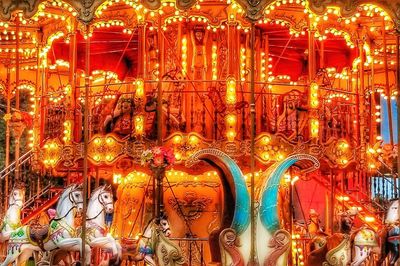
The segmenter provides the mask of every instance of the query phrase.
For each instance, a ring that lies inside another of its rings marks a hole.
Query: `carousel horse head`
[[[357,208],[353,208],[349,210],[340,214],[340,230],[341,232],[346,234],[350,234],[354,224],[354,219],[357,214],[358,214],[358,210]]]
[[[170,237],[172,233],[170,227],[168,220],[168,217],[164,214],[163,214],[158,218],[156,218],[155,222],[159,227],[159,229],[163,232],[166,237]]]
[[[319,216],[320,216],[316,211],[315,209],[311,209],[309,214],[309,218],[311,222],[312,221],[316,223],[319,223]]]
[[[105,186],[101,186],[94,190],[90,199],[90,202],[94,203],[96,201],[99,203],[105,213],[110,214],[114,212],[114,202],[112,190],[111,191],[111,186],[109,186],[103,185]]]
[[[399,216],[399,210],[398,212],[399,205],[399,201],[397,198],[390,203],[386,216],[385,223],[388,224],[393,224],[398,223],[400,217]]]
[[[157,229],[161,231],[166,237],[170,237],[172,233],[170,227],[168,220],[168,218],[165,214],[161,214],[159,217],[155,218],[152,219],[145,228],[144,231],[143,236],[146,238],[150,238],[155,231],[154,229]]]
[[[83,196],[82,189],[81,185],[73,184],[72,184],[65,189],[61,195],[58,202],[57,207],[56,213],[59,215],[66,215],[65,212],[64,208],[68,208],[68,212],[73,209],[76,209],[78,213],[82,213],[83,209]]]
[[[24,203],[25,199],[25,185],[24,187],[23,183],[16,183],[11,192],[9,196],[9,205],[10,207],[14,205],[19,206],[17,207],[22,207]]]

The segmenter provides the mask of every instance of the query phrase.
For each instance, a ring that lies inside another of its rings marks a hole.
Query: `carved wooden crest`
[[[208,197],[204,197],[198,196],[196,192],[192,191],[187,191],[183,199],[170,198],[168,201],[169,203],[178,214],[181,217],[188,221],[192,221],[198,219],[202,214],[204,210],[212,201],[212,199]]]

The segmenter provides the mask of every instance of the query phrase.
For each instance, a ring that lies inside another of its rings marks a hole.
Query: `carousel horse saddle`
[[[29,235],[30,240],[36,243],[43,249],[43,243],[48,236],[49,234],[49,225],[33,224],[30,226]]]
[[[133,238],[132,240],[132,238],[128,238],[122,237],[121,242],[121,244],[128,246],[134,246],[136,247],[138,243],[138,240]]]

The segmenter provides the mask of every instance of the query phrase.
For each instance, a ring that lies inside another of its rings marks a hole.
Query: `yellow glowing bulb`
[[[236,124],[236,115],[234,114],[229,114],[226,116],[226,120],[229,126],[232,126]]]
[[[179,144],[182,140],[182,137],[180,135],[176,135],[173,139],[173,143],[175,144]]]
[[[193,135],[194,136],[190,136],[189,141],[192,145],[196,145],[199,141],[199,138],[198,137]]]

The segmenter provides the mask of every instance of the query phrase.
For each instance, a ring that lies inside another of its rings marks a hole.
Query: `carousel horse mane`
[[[351,234],[351,233],[353,226],[353,220],[348,216],[344,215],[341,217],[340,224],[340,231],[345,234]]]
[[[20,190],[22,194],[22,199],[20,200],[24,201],[25,195],[25,187],[24,183],[20,182],[17,182],[14,186],[10,194],[9,195],[9,206],[14,205],[16,200],[14,196],[14,191],[19,190]],[[21,202],[22,204],[24,203],[22,202]],[[22,207],[21,205],[20,207]]]
[[[16,182],[12,190],[21,190],[25,191],[25,184],[21,182],[17,182],[17,184]]]
[[[100,193],[105,192],[113,193],[112,192],[111,185],[104,185],[100,186],[94,189],[91,194],[91,198],[93,198],[97,197]]]
[[[154,222],[158,225],[160,225],[161,220],[168,220],[168,216],[165,214],[163,214],[159,217],[155,218],[155,221]]]
[[[56,213],[59,215],[62,215],[61,211],[62,212],[64,207],[62,203],[64,202],[66,198],[70,197],[70,193],[75,190],[77,190],[81,188],[81,186],[76,184],[71,184],[63,191],[58,201],[56,209]],[[72,201],[71,204],[73,203]]]
[[[158,217],[157,217],[150,219],[146,226],[144,227],[144,231],[143,236],[148,238],[154,232],[152,232],[154,228],[153,225],[157,227],[162,227],[161,222],[163,220],[167,221],[167,223],[166,228],[163,228],[163,234],[166,231],[170,230],[169,224],[168,222],[168,218],[166,214],[162,214]]]

